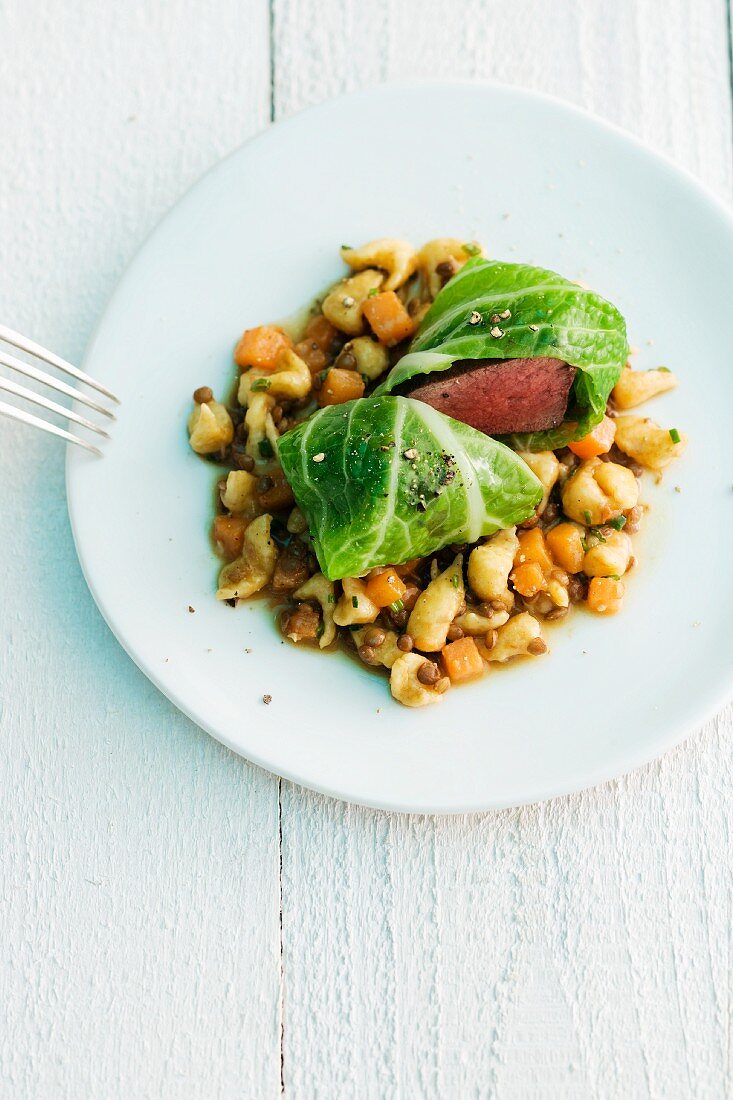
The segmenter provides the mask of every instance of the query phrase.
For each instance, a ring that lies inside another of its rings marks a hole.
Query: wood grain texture
[[[47,437],[0,422],[0,771],[3,795],[0,807],[0,1097],[16,1100],[249,1097],[272,1097],[280,1093],[280,956],[277,780],[243,762],[200,732],[155,690],[127,658],[100,618],[80,574],[66,514],[62,449]],[[0,176],[0,317],[76,360],[121,269],[163,212],[202,170],[269,121],[270,104],[267,3],[217,2],[215,20],[190,1],[96,6],[6,0],[0,7],[0,122],[3,167]],[[234,50],[243,50],[247,64],[231,65]]]
[[[287,1094],[299,1097],[709,1097],[731,1096],[731,855],[733,780],[730,746],[733,717],[730,709],[674,752],[632,776],[584,794],[521,810],[457,819],[404,818],[353,808],[283,784],[284,1074]],[[331,95],[385,79],[412,76],[490,77],[557,94],[611,118],[698,174],[722,196],[731,198],[731,109],[725,3],[711,0],[693,5],[683,0],[591,0],[548,5],[529,0],[443,5],[431,0],[363,5],[325,0],[275,0],[275,101],[278,117]]]

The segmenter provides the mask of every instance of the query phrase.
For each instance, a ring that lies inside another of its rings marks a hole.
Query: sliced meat
[[[558,359],[541,357],[530,359],[488,360],[466,360],[455,363],[449,370],[420,377],[417,382],[405,391],[411,397],[424,402],[436,409],[489,435],[546,430],[561,424],[566,412],[570,390],[575,374],[575,368]]]

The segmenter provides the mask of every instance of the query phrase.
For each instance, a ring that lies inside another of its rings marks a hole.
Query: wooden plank
[[[733,789],[729,744],[733,715],[730,709],[684,745],[631,777],[584,794],[517,811],[448,820],[398,817],[348,807],[284,784],[282,794],[285,1001],[284,1060],[286,1091],[293,1096],[671,1097],[724,1095],[730,1069],[730,841]],[[510,5],[483,0],[447,7],[434,0],[375,1],[366,9],[352,0],[274,0],[276,106],[279,117],[332,95],[384,79],[417,76],[491,77],[551,92],[602,113],[693,170],[724,196],[731,196],[730,78],[724,0],[691,5],[682,0],[598,0],[560,5],[518,0]]]
[[[203,735],[154,689],[121,650],[95,609],[78,567],[66,513],[62,448],[49,438],[4,421],[0,425],[0,514],[3,518],[0,581],[0,737],[2,884],[0,1094],[10,1097],[273,1097],[280,1094],[280,1007],[278,782]],[[156,6],[139,0],[120,5],[51,5],[35,0],[8,0],[0,9],[0,108],[3,166],[0,176],[0,301],[3,320],[77,360],[122,267],[163,212],[204,169],[270,120],[267,0],[219,0],[213,17],[191,0]]]

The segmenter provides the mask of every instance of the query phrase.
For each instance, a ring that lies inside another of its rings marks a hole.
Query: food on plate
[[[611,389],[618,381],[629,354],[625,322],[617,309],[588,289],[541,268],[475,257],[468,260],[439,293],[424,317],[407,354],[401,357],[375,392],[414,392],[429,376],[432,389],[440,395],[440,409],[453,415],[453,401],[464,412],[466,395],[473,388],[483,421],[492,426],[492,434],[512,435],[514,444],[529,450],[553,449],[584,437],[602,418]],[[459,381],[442,391],[440,383]],[[527,422],[538,427],[522,427]]]
[[[500,435],[516,432],[537,432],[555,428],[564,420],[575,368],[557,359],[542,357],[483,362],[475,360],[458,361],[446,372],[413,385],[406,391],[410,396],[454,417],[489,435]]]
[[[333,580],[365,575],[370,569],[425,556],[450,543],[471,542],[527,519],[542,496],[542,484],[517,454],[504,444],[423,404],[402,397],[385,396],[326,406],[280,438],[278,452],[283,472],[307,521],[313,549],[325,575]]]
[[[282,324],[259,324],[244,331],[233,353],[240,372],[231,403],[219,403],[208,386],[197,388],[188,424],[191,449],[225,468],[211,539],[223,560],[216,597],[233,604],[263,593],[274,603],[283,639],[322,650],[344,645],[364,665],[383,671],[395,700],[413,708],[436,703],[449,691],[519,657],[538,657],[548,652],[547,625],[566,617],[574,604],[606,617],[623,607],[626,575],[636,566],[633,539],[644,513],[639,490],[643,470],[660,474],[686,448],[686,436],[636,412],[638,405],[677,386],[676,376],[664,368],[642,372],[631,369],[624,319],[615,307],[590,290],[545,269],[489,259],[477,243],[439,237],[417,250],[404,240],[387,238],[340,250],[349,271],[316,302],[299,328]]]

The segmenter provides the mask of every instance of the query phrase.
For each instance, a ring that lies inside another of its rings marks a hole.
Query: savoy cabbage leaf
[[[550,357],[563,360],[577,368],[565,422],[553,430],[511,436],[510,443],[520,449],[535,450],[560,447],[587,434],[602,419],[608,397],[628,357],[625,320],[616,308],[603,298],[547,269],[474,257],[464,265],[438,295],[423,320],[407,354],[398,361],[375,393],[388,394],[420,375],[446,370],[459,360],[476,360]]]
[[[363,575],[375,566],[399,563],[434,552],[450,543],[470,542],[527,519],[542,496],[542,485],[519,456],[503,444],[421,403],[404,397],[381,396],[325,407],[278,440],[279,458],[298,505],[306,517],[318,561],[325,576],[332,580]]]

